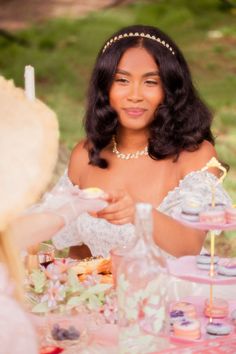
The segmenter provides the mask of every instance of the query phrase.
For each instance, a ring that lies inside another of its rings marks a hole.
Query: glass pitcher
[[[138,203],[136,207],[135,227],[136,231],[136,242],[132,250],[124,256],[117,273],[117,289],[118,303],[119,325],[119,354],[144,354],[164,349],[168,347],[168,340],[165,334],[166,323],[165,325],[167,296],[167,270],[165,260],[161,253],[160,249],[154,244],[153,237],[152,205],[144,203]]]

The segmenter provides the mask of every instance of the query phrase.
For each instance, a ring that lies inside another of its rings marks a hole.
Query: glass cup
[[[42,266],[46,268],[49,264],[53,262],[55,258],[55,247],[51,244],[45,243],[41,243],[39,246],[39,248],[37,254],[38,263]]]
[[[114,284],[115,288],[116,287],[117,273],[118,269],[123,258],[128,251],[129,248],[126,246],[117,246],[110,251],[112,266],[112,272]]]

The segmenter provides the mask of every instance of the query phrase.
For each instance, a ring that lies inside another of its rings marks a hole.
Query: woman
[[[54,242],[58,248],[80,244],[86,244],[93,255],[107,256],[111,248],[129,242],[134,232],[134,207],[136,202],[147,202],[153,204],[154,240],[168,254],[176,257],[198,254],[202,248],[206,233],[182,225],[171,217],[180,211],[186,196],[193,193],[201,204],[211,203],[211,184],[217,181],[215,169],[212,173],[200,171],[212,157],[216,155],[213,136],[210,129],[212,118],[211,114],[199,97],[193,85],[187,64],[179,48],[166,34],[154,27],[138,25],[125,28],[116,33],[105,43],[98,56],[90,83],[85,123],[86,139],[78,144],[73,150],[70,160],[68,172],[59,184],[66,188],[72,184],[84,188],[94,186],[99,187],[108,193],[108,206],[96,214],[81,214],[77,221],[77,231],[65,232],[54,237]],[[227,204],[231,201],[219,185],[217,191],[217,198]],[[82,250],[77,248],[70,252],[73,255]]]
[[[20,212],[32,203],[36,201],[45,189],[51,178],[56,160],[58,141],[58,127],[55,114],[39,101],[29,102],[21,89],[17,88],[10,82],[0,77],[1,114],[0,119],[0,150],[1,154],[0,165],[0,292],[0,354],[19,354],[26,353],[35,354],[39,351],[36,334],[23,306],[24,299],[22,286],[23,280],[18,251],[45,240],[51,238],[53,234],[75,219],[82,212],[100,210],[108,204],[100,200],[89,200],[81,202],[77,189],[71,188],[67,189],[67,193],[61,198],[59,193],[54,198],[57,202],[53,209],[46,209],[41,213],[25,213],[19,217]]]

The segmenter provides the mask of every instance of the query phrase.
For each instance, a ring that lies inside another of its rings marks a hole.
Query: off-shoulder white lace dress
[[[27,315],[16,301],[11,297],[11,293],[12,287],[6,270],[3,264],[0,264],[0,354],[24,354],[22,353],[37,354],[39,351],[36,336],[30,321],[27,316]]]
[[[93,217],[87,213],[82,213],[74,223],[64,228],[53,237],[53,242],[57,249],[61,249],[72,246],[79,245],[83,243],[89,247],[93,256],[100,256],[107,257],[111,249],[115,247],[127,244],[134,236],[134,227],[132,224],[116,225],[110,223],[103,219]],[[200,200],[203,206],[211,203],[211,185],[217,182],[217,178],[212,174],[207,171],[200,170],[189,173],[184,179],[180,181],[179,185],[168,193],[157,209],[167,215],[171,216],[180,213],[182,205],[186,199],[191,195]],[[58,207],[64,202],[63,197],[68,189],[74,188],[66,170],[64,174],[54,188],[52,192],[46,194],[42,202],[33,209],[40,211],[50,208]],[[229,197],[221,185],[217,183],[216,190],[216,202],[218,202],[230,205],[231,201]]]

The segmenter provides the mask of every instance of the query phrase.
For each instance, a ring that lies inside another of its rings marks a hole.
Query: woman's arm
[[[154,240],[163,250],[177,257],[180,257],[186,255],[194,255],[199,253],[203,245],[206,236],[205,232],[197,230],[184,226],[169,216],[153,208],[154,234]],[[102,211],[98,213],[98,217],[103,217],[110,222],[119,225],[130,222],[130,223],[134,223],[135,204],[129,194],[124,190],[122,191],[113,191],[110,195],[110,205]],[[211,158],[217,155],[214,148],[209,142],[204,142],[198,150],[194,152],[185,152],[181,154],[178,163],[178,170],[179,180],[185,177],[190,172],[199,170],[204,167]],[[218,170],[211,170],[211,172],[217,174]]]
[[[25,214],[19,217],[9,226],[9,230],[14,238],[18,248],[23,249],[49,239],[63,227],[70,224],[74,220],[83,212],[96,212],[101,210],[107,206],[107,202],[101,199],[91,200],[80,199],[79,196],[72,196],[64,205],[56,209],[37,213]]]
[[[41,212],[43,213],[27,214],[23,215],[14,220],[9,226],[8,230],[12,236],[15,243],[18,249],[26,249],[31,246],[39,244],[41,242],[49,239],[64,226],[64,221],[63,217],[56,214],[51,213],[47,212]]]

